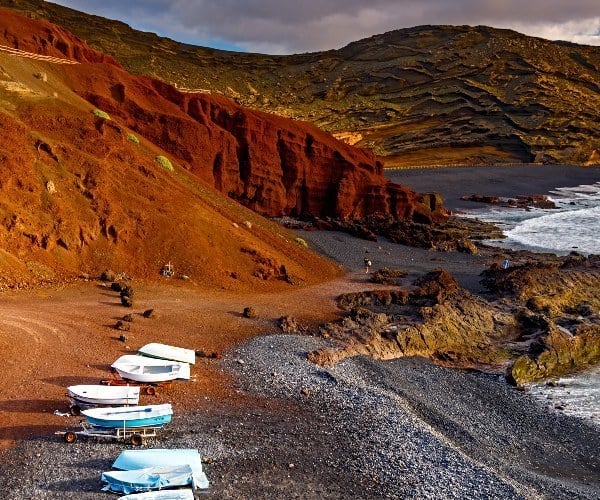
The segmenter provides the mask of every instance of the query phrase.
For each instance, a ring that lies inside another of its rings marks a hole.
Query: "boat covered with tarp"
[[[109,491],[126,494],[190,486],[193,490],[195,488],[193,471],[189,465],[180,465],[176,466],[164,466],[150,467],[142,469],[113,471],[103,472],[100,479],[107,484],[101,489],[104,491]]]
[[[112,468],[124,470],[130,470],[143,469],[151,467],[160,467],[184,465],[190,465],[194,476],[194,482],[197,488],[205,489],[209,486],[207,478],[202,467],[201,457],[197,449],[154,449],[124,450],[115,461]]]

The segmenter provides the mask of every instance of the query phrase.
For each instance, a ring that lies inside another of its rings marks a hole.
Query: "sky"
[[[152,32],[181,42],[230,50],[271,54],[289,54],[341,48],[351,42],[387,31],[427,24],[482,25],[513,29],[525,34],[555,40],[562,40],[591,45],[600,45],[600,0],[124,0],[51,0],[55,3],[89,13],[120,20],[139,30]]]

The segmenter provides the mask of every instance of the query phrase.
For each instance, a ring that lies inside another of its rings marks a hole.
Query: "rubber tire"
[[[72,405],[69,410],[71,415],[73,416],[77,416],[81,415],[81,410],[83,409],[77,405]]]
[[[71,444],[76,442],[77,440],[77,435],[76,433],[71,431],[66,431],[63,437],[63,438],[65,442]]]
[[[147,386],[145,389],[145,394],[153,396],[156,394],[156,389],[152,386]]]
[[[130,443],[134,446],[141,446],[143,443],[143,439],[141,435],[136,433],[137,434],[132,434],[130,438]]]

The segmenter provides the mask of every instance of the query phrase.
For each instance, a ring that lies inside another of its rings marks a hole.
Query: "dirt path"
[[[65,287],[2,295],[0,299],[0,348],[3,355],[3,368],[0,374],[0,448],[8,448],[15,440],[52,432],[65,427],[64,417],[53,414],[69,410],[64,389],[69,385],[97,383],[109,375],[109,365],[123,353],[130,352],[149,342],[161,342],[193,349],[220,353],[237,343],[258,334],[279,332],[276,320],[283,315],[290,315],[314,325],[334,318],[339,315],[333,299],[340,293],[373,287],[364,275],[358,272],[341,279],[306,288],[293,288],[283,293],[257,293],[251,296],[224,291],[206,291],[182,282],[166,281],[162,284],[134,283],[135,301],[133,309],[122,307],[117,293],[94,281]],[[171,401],[182,411],[192,408],[208,395],[212,400],[236,398],[217,359],[199,358],[192,371],[195,381],[174,384],[172,388],[162,390],[154,399],[146,395],[140,404]],[[115,322],[131,311],[135,317],[125,343],[119,340],[120,332],[114,329]],[[260,316],[256,319],[246,319],[241,313],[246,306],[253,306]],[[142,317],[142,311],[154,308],[157,316],[150,319]]]

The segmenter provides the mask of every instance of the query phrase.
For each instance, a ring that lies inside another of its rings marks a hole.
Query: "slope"
[[[61,24],[97,47],[117,58],[127,69],[137,74],[151,75],[185,88],[223,94],[244,105],[290,117],[308,120],[350,142],[371,149],[384,157],[385,165],[527,162],[597,163],[600,156],[600,130],[597,118],[600,108],[600,48],[551,41],[525,36],[512,31],[481,27],[424,26],[394,31],[356,42],[341,49],[311,54],[280,56],[235,53],[188,45],[134,30],[123,23],[89,15],[37,0],[0,0],[0,4]]]
[[[61,64],[43,57],[31,58],[0,52],[0,159],[0,287],[4,289],[62,280],[84,273],[97,274],[106,268],[145,278],[155,278],[164,264],[171,260],[178,275],[186,275],[202,286],[243,290],[260,286],[265,290],[289,287],[291,283],[311,283],[334,276],[339,272],[337,267],[317,257],[297,244],[293,235],[224,196],[176,163],[172,173],[156,162],[156,157],[167,153],[141,135],[135,134],[121,122],[96,116],[91,105],[73,92],[68,84],[80,72],[100,75],[107,71],[121,71],[115,63],[94,51],[72,50],[86,48],[80,41],[48,24],[33,23],[3,11],[1,16],[6,43],[7,33],[19,33],[21,47],[32,49],[26,42],[27,29],[34,29],[48,56],[61,57],[49,39],[70,54],[79,57],[81,64]]]

